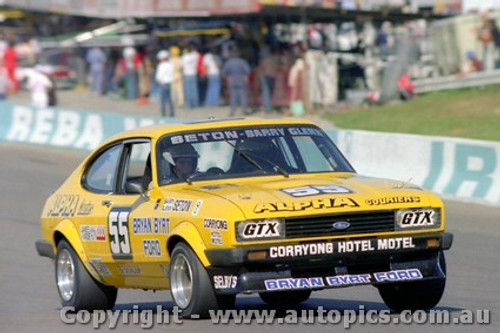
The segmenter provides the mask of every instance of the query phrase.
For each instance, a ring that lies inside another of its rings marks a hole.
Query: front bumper
[[[283,245],[276,245],[227,249],[211,249],[204,251],[212,265],[207,269],[218,294],[306,288],[317,289],[344,287],[362,284],[377,284],[415,280],[426,280],[446,277],[440,262],[440,253],[451,248],[454,236],[450,233],[444,233],[403,237],[370,238],[329,242],[301,243],[305,244],[332,244],[327,247],[329,253],[302,255],[294,255],[293,251],[285,251],[291,246]],[[350,242],[358,245],[357,251],[349,251],[345,245]],[[400,248],[390,249],[381,245],[399,244]],[[280,247],[284,247],[283,251],[276,251]]]

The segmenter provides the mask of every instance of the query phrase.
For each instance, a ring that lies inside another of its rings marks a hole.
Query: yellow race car
[[[46,203],[41,216],[42,239],[35,242],[38,254],[54,260],[57,288],[63,305],[85,310],[114,308],[118,288],[137,288],[149,290],[170,290],[174,302],[188,319],[192,315],[208,316],[208,310],[233,307],[237,293],[258,293],[266,303],[298,303],[308,299],[313,290],[369,284],[377,287],[385,303],[394,310],[432,308],[439,302],[445,288],[446,268],[443,252],[452,246],[453,235],[445,232],[445,214],[442,201],[434,194],[407,183],[359,176],[324,131],[308,121],[288,119],[225,119],[141,128],[122,133],[108,140],[88,156]]]

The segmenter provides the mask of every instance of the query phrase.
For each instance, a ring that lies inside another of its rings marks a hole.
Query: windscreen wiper
[[[237,146],[228,141],[224,141],[227,143],[231,146],[232,146],[235,151],[243,157],[250,163],[260,170],[265,171],[263,167],[260,165],[251,157],[245,152],[236,147]],[[277,164],[263,157],[259,157],[261,158],[273,166],[274,170],[279,172],[287,178],[289,177],[289,173],[280,166]]]
[[[228,141],[224,141],[228,144],[240,155],[251,164],[257,168],[258,170],[265,171],[263,167],[259,165],[256,161],[243,151],[236,147],[237,146]]]

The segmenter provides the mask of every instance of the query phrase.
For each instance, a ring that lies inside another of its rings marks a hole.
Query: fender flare
[[[206,255],[205,251],[207,248],[200,234],[196,228],[192,223],[186,221],[179,224],[170,232],[170,236],[167,241],[167,253],[169,253],[170,244],[172,239],[179,237],[183,239],[193,250],[205,268],[211,265],[211,264]]]
[[[72,247],[84,266],[92,277],[96,280],[102,283],[102,281],[99,275],[96,271],[90,264],[89,260],[85,252],[82,242],[80,238],[79,232],[74,223],[70,220],[66,219],[57,224],[53,231],[53,237],[52,241],[54,252],[57,255],[57,243],[56,236],[59,232],[69,243]]]

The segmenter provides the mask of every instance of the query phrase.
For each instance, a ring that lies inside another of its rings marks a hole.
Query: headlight
[[[284,223],[283,219],[278,219],[274,218],[272,219],[254,220],[250,220],[236,223],[236,239],[239,241],[251,241],[258,240],[279,239],[285,237]]]
[[[439,228],[441,224],[441,209],[411,209],[409,210],[400,210],[396,212],[396,230],[413,229],[428,229]]]

